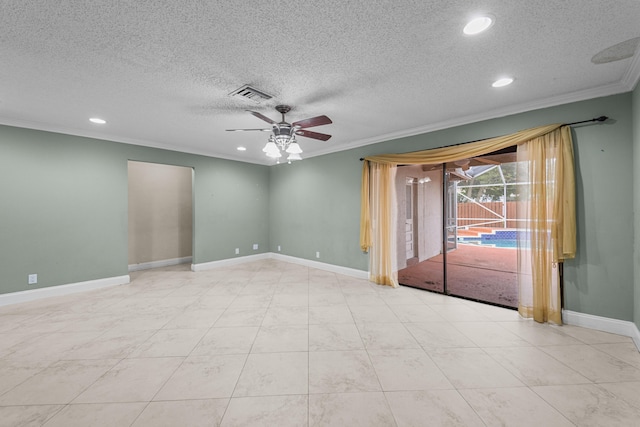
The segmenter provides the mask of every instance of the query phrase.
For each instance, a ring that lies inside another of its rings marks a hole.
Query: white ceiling
[[[1,0],[0,5],[0,123],[99,138],[271,165],[262,150],[268,134],[259,132],[224,132],[229,128],[261,128],[267,124],[247,113],[248,108],[278,120],[275,104],[291,104],[288,122],[325,114],[335,123],[310,130],[334,135],[328,142],[298,137],[306,157],[517,112],[632,90],[640,76],[640,57],[637,39],[604,52],[605,59],[635,52],[633,57],[594,65],[592,57],[606,49],[640,36],[640,0],[567,0],[563,1],[463,0],[293,0],[225,1]],[[495,24],[486,32],[474,37],[463,35],[462,28],[471,17],[486,13],[495,16]],[[259,105],[227,94],[247,83],[275,97]],[[504,75],[514,76],[515,82],[506,88],[492,89],[491,82]],[[91,124],[89,116],[107,119],[107,125]],[[247,147],[246,153],[235,150],[239,144]]]

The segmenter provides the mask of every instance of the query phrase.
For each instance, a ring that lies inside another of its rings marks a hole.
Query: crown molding
[[[355,141],[346,145],[342,145],[339,150],[328,149],[317,151],[305,157],[309,158],[344,151],[377,143],[423,134],[469,124],[513,115],[536,110],[597,98],[623,93],[631,91],[630,85],[619,82],[611,84],[543,99],[504,107],[477,114],[460,117],[416,128],[408,129],[398,132],[390,133],[366,139]],[[640,59],[637,69],[636,82],[640,76]]]

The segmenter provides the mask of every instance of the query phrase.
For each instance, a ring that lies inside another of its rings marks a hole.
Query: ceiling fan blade
[[[226,131],[238,132],[247,131],[256,131],[269,132],[273,131],[271,129],[267,129],[261,128],[263,129],[226,129]]]
[[[247,110],[246,111],[258,118],[268,123],[273,124],[275,124],[278,123],[268,117],[258,112]]]
[[[300,129],[295,131],[295,134],[301,136],[315,139],[319,140],[326,141],[331,138],[331,135],[320,133],[310,131],[302,129]]]
[[[323,125],[330,124],[332,123],[331,119],[324,115],[314,117],[302,120],[292,123],[292,127],[302,128],[300,129],[306,128]]]

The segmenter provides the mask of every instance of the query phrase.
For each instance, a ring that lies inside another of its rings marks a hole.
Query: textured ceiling
[[[267,124],[245,112],[248,108],[278,120],[275,104],[291,104],[288,122],[326,113],[335,123],[310,130],[334,135],[328,142],[298,138],[307,157],[398,137],[557,104],[632,90],[640,75],[638,39],[640,35],[640,0],[567,0],[563,1],[463,0],[314,0],[226,1],[0,0],[0,123],[94,137],[265,164],[271,164],[261,151],[268,134],[257,132],[224,132],[229,128],[260,128]],[[474,37],[466,36],[461,31],[468,19],[484,12],[495,16],[495,24],[486,32]],[[261,104],[230,97],[229,93],[247,83],[275,97]],[[496,90],[490,84],[503,74],[515,77],[514,84]],[[597,64],[591,61],[596,54],[616,61]],[[88,122],[89,116],[108,120],[102,127]],[[237,152],[237,145],[247,146],[247,152]]]

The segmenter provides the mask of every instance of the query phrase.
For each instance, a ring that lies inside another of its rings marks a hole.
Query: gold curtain
[[[520,290],[518,310],[523,317],[532,317],[539,322],[562,323],[561,310],[561,294],[558,263],[575,256],[576,243],[575,234],[575,189],[572,141],[569,127],[563,127],[558,130],[522,144],[518,146],[518,181],[529,183],[519,204],[517,216],[525,222],[526,233],[518,239],[518,279]]]
[[[376,256],[388,257],[386,262],[375,260],[377,264],[392,265],[396,257],[391,258],[392,249],[376,248],[382,242],[388,242],[395,249],[395,242],[391,237],[375,239],[373,233],[391,233],[394,227],[389,227],[386,231],[377,227],[372,221],[372,213],[375,208],[369,204],[374,195],[386,190],[379,186],[393,187],[394,183],[390,181],[384,184],[379,181],[373,182],[370,177],[375,165],[387,165],[394,169],[397,165],[446,163],[483,155],[516,145],[522,153],[532,153],[540,148],[543,152],[546,160],[534,162],[529,160],[529,172],[537,174],[528,179],[541,184],[531,188],[535,198],[531,200],[527,216],[532,224],[536,224],[536,230],[542,230],[542,224],[549,224],[549,232],[535,231],[536,239],[531,239],[531,250],[528,254],[528,259],[522,259],[522,264],[539,266],[536,271],[546,271],[547,276],[537,276],[529,281],[531,289],[525,290],[532,295],[532,307],[539,307],[542,301],[552,299],[560,314],[559,294],[552,290],[553,276],[550,272],[555,263],[575,256],[575,189],[573,163],[573,153],[570,128],[559,123],[525,130],[510,135],[454,146],[401,154],[389,154],[366,157],[363,163],[361,195],[361,214],[360,245],[363,251],[378,250]],[[538,321],[550,320],[560,324],[558,317],[554,315],[549,318],[547,309],[542,309],[542,317],[535,314],[538,309],[525,306],[520,313],[527,317],[533,317]],[[380,274],[372,274],[372,280],[379,284]],[[554,183],[549,189],[545,185],[550,178]],[[533,298],[533,294],[546,295],[545,298]],[[545,187],[545,194],[537,193],[538,189]],[[546,208],[540,207],[539,202],[544,199]],[[520,146],[526,143],[526,147],[523,152]],[[546,174],[550,168],[553,174]],[[543,277],[552,276],[548,280]],[[545,212],[544,219],[540,216]],[[539,147],[551,147],[543,149]],[[546,240],[543,236],[549,236]]]
[[[370,236],[372,243],[370,250],[370,280],[378,284],[398,287],[396,261],[396,249],[395,234],[396,222],[395,213],[396,209],[395,188],[395,175],[396,167],[388,164],[371,163],[370,186],[375,190],[371,192],[370,207]]]

